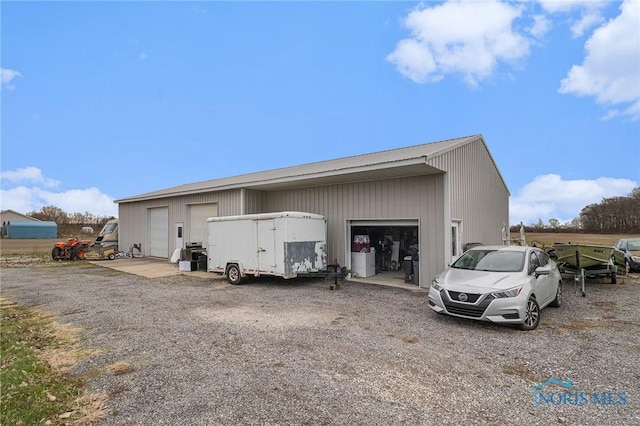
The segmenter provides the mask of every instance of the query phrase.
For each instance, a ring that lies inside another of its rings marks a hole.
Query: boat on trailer
[[[585,277],[609,276],[611,279],[611,283],[615,284],[617,268],[613,260],[613,246],[598,245],[579,243],[554,243],[553,247],[556,257],[556,263],[559,265],[561,272],[574,272],[576,281],[581,281],[582,289],[582,296],[586,296],[585,289]]]

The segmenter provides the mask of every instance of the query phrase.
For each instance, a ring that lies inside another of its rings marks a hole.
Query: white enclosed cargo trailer
[[[326,237],[327,233],[326,220],[323,216],[311,213],[286,211],[282,212],[208,218],[207,271],[225,274],[230,284],[239,284],[244,277],[265,275],[289,278],[319,274],[327,269]]]

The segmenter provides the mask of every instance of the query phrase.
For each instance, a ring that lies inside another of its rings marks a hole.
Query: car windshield
[[[522,271],[524,266],[524,252],[505,250],[491,250],[476,249],[465,252],[452,266],[454,268],[472,270],[476,270],[498,272],[515,272]]]
[[[104,226],[99,235],[103,235],[113,233],[116,227],[117,227],[117,223],[109,223]]]
[[[634,240],[632,240],[628,242],[628,248],[631,252],[632,251],[640,250],[640,240],[636,241]]]

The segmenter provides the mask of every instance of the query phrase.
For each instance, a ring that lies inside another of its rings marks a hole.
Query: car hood
[[[477,291],[484,289],[491,291],[509,289],[517,286],[521,284],[525,281],[525,276],[520,272],[513,273],[509,272],[493,272],[450,268],[442,272],[436,279],[439,284],[448,290],[461,291]]]

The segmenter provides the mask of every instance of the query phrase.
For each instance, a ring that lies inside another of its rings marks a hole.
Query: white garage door
[[[149,250],[149,255],[155,257],[168,258],[168,241],[169,237],[168,220],[168,210],[167,206],[162,208],[155,208],[149,209],[149,235],[150,239]]]
[[[208,243],[207,230],[207,218],[218,216],[217,205],[216,203],[211,203],[207,204],[195,204],[189,206],[189,242],[198,242],[202,243],[203,247],[206,247]]]

